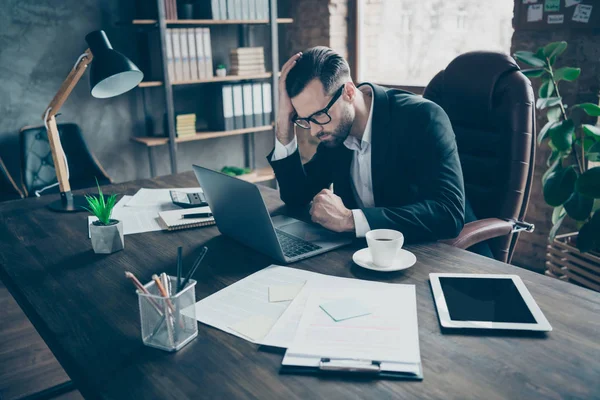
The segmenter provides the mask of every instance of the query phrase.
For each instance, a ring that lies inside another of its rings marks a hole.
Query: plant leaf
[[[570,149],[572,145],[575,129],[573,120],[569,119],[557,123],[548,129],[548,134],[551,139],[554,146],[560,151],[566,151]]]
[[[550,97],[546,98],[538,98],[537,102],[536,103],[536,108],[541,109],[539,110],[544,109],[548,107],[554,106],[560,104],[561,100],[561,97]]]
[[[538,90],[538,97],[541,98],[545,98],[550,97],[551,94],[553,90],[554,86],[551,80],[549,79],[543,82],[540,86]],[[552,87],[551,91],[550,89],[550,84]]]
[[[523,63],[535,67],[546,67],[546,61],[537,57],[534,53],[527,51],[518,51],[514,53],[514,58]]]
[[[578,249],[582,252],[586,252],[598,248],[600,245],[600,212],[596,211],[590,221],[583,225],[579,231],[577,241],[577,245]]]
[[[600,128],[594,125],[584,124],[581,125],[585,133],[589,136],[595,137],[599,139],[600,139]]]
[[[546,71],[542,68],[538,68],[534,69],[529,69],[521,70],[521,71],[526,77],[531,78],[538,78],[544,76],[545,73],[546,75]]]
[[[577,221],[584,221],[588,219],[592,210],[594,199],[590,197],[581,194],[575,191],[568,200],[564,204],[564,208],[569,216],[573,219]]]
[[[565,41],[561,41],[557,42],[553,42],[546,45],[543,49],[543,53],[545,57],[549,58],[556,57],[562,54],[567,47],[567,42]]]
[[[540,131],[537,138],[538,144],[541,144],[543,140],[547,137],[547,134],[550,128],[556,124],[558,123],[555,121],[548,121]]]
[[[577,180],[575,187],[578,192],[584,195],[594,198],[600,198],[600,167],[594,167],[584,172]]]
[[[566,216],[566,214],[565,212],[562,216],[561,215],[553,226],[549,233],[549,240],[550,242],[553,241],[556,236],[557,232]]]
[[[587,158],[591,161],[596,162],[600,161],[600,142],[596,142],[588,149],[586,149],[586,154]],[[590,138],[585,138],[588,139]]]
[[[568,81],[572,81],[576,80],[579,76],[581,72],[581,68],[563,67],[558,69],[554,72],[554,78],[556,82],[563,80]]]
[[[555,171],[558,170],[562,169],[562,164],[560,158],[556,158],[545,172],[542,177],[542,184],[546,184],[545,183],[549,175]],[[547,160],[550,161],[550,160],[551,159]]]
[[[561,119],[562,114],[561,110],[559,106],[555,106],[553,107],[549,107],[547,111],[546,116],[549,121],[557,121]]]
[[[543,185],[543,192],[546,203],[554,207],[558,207],[567,201],[573,192],[574,187],[577,179],[577,173],[574,166],[572,165],[564,169],[559,168],[547,175],[547,176]]]
[[[593,116],[596,117],[600,116],[600,108],[598,105],[591,103],[582,103],[574,106],[572,107],[575,108],[582,108],[589,116]]]
[[[555,225],[561,217],[562,219],[566,213],[566,212],[563,206],[558,206],[560,207],[555,207],[552,214],[552,218],[551,220],[553,225]]]

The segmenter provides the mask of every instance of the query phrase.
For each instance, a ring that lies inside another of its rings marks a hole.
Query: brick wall
[[[600,39],[600,33],[559,29],[552,31],[536,31],[516,30],[512,39],[511,53],[520,50],[536,51],[539,47],[551,42],[564,40],[568,42],[568,48],[556,63],[557,67],[566,66],[579,67],[583,70],[578,80],[574,82],[559,82],[560,91],[567,104],[574,104],[582,102],[590,102],[598,104],[598,94],[600,90]],[[552,208],[545,203],[542,191],[541,178],[546,169],[546,161],[549,155],[548,144],[544,143],[536,149],[535,172],[531,196],[526,220],[537,225],[534,233],[521,235],[514,255],[512,263],[529,269],[540,271],[545,269],[544,264],[548,233],[552,227],[551,220]],[[536,119],[538,132],[545,124],[547,120],[544,111],[537,113]],[[561,228],[559,233],[571,232],[575,230],[573,223],[565,223]],[[539,79],[532,80],[536,98],[539,85]]]

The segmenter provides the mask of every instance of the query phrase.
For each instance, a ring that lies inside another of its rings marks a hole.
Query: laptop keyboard
[[[286,233],[275,228],[276,233],[282,249],[285,256],[289,258],[293,258],[319,249],[322,247],[298,238],[292,235]]]

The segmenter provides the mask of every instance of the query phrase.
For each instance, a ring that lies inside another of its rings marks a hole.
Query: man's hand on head
[[[353,214],[351,210],[345,207],[341,198],[328,189],[324,189],[313,198],[312,205],[309,212],[311,216],[312,221],[321,225],[326,228],[336,232],[354,232],[355,228]]]

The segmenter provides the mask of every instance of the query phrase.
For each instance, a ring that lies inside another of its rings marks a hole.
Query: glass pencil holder
[[[198,335],[198,325],[195,314],[195,280],[190,279],[187,285],[179,293],[163,298],[154,280],[143,286],[148,290],[149,294],[142,293],[138,290],[142,340],[145,345],[167,351],[174,352],[182,348]],[[165,288],[168,293],[176,293],[177,277],[168,276],[168,288]]]

